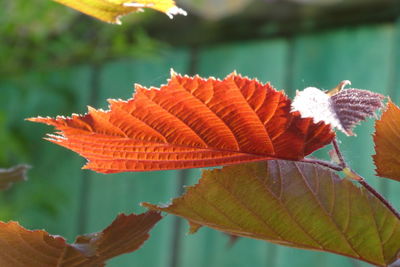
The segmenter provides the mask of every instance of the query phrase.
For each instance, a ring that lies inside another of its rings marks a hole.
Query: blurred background
[[[29,180],[0,193],[0,221],[16,220],[29,229],[45,229],[51,233],[66,236],[71,243],[77,234],[99,231],[109,224],[119,212],[142,212],[139,202],[166,203],[181,193],[183,185],[195,183],[200,175],[200,170],[174,171],[104,175],[80,169],[84,162],[77,154],[43,140],[45,133],[52,132],[52,128],[24,121],[26,117],[65,115],[86,112],[86,105],[107,109],[106,98],[128,98],[132,96],[134,83],[157,87],[167,82],[171,68],[182,74],[196,74],[222,78],[234,70],[265,82],[270,81],[277,89],[284,89],[292,97],[297,90],[310,86],[329,89],[346,79],[351,80],[355,88],[367,89],[388,95],[400,105],[400,0],[180,0],[177,4],[188,12],[188,17],[176,16],[172,21],[164,14],[149,10],[142,13],[128,15],[121,26],[106,24],[51,1],[3,1],[0,17],[0,168],[7,168],[19,163],[30,163]],[[363,263],[337,255],[287,248],[256,240],[241,238],[233,246],[229,246],[229,238],[220,232],[204,228],[194,235],[186,235],[188,228],[186,222],[168,215],[154,229],[148,242],[137,252],[114,259],[107,266],[181,267],[270,266],[369,266]],[[373,121],[369,120],[356,128],[357,137],[346,137],[339,133],[345,155],[352,166],[399,209],[400,205],[400,183],[374,177],[371,156],[374,152],[372,143]],[[317,153],[319,157],[327,158],[326,149]]]

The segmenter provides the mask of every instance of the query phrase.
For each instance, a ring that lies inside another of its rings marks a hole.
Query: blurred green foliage
[[[98,63],[108,59],[135,57],[148,57],[156,55],[165,45],[149,37],[141,24],[155,15],[156,11],[149,11],[129,15],[123,19],[123,25],[114,25],[101,22],[52,1],[32,1],[14,0],[4,2],[0,17],[0,34],[2,41],[0,45],[0,56],[2,64],[0,64],[0,74],[18,74],[33,70],[46,69],[80,63]]]

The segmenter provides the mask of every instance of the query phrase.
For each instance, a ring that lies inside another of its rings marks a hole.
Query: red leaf
[[[7,267],[18,267],[28,266],[32,267],[55,266],[104,266],[105,262],[109,259],[119,255],[137,250],[149,237],[148,233],[152,228],[162,217],[158,212],[151,211],[138,215],[133,214],[129,215],[120,214],[111,225],[101,232],[79,236],[74,244],[67,244],[63,237],[50,235],[45,230],[35,230],[33,231],[25,229],[16,222],[0,223],[0,266]]]
[[[385,177],[395,180],[400,181],[400,108],[396,106],[393,102],[389,101],[388,106],[380,120],[376,121],[375,127],[376,131],[374,135],[374,140],[376,153],[373,157],[376,168],[376,172],[378,176]]]
[[[89,162],[85,167],[103,173],[191,168],[224,165],[278,158],[283,159],[298,160],[329,143],[334,136],[330,126],[320,123],[316,124],[309,118],[300,118],[299,114],[290,112],[290,101],[282,92],[278,92],[269,85],[234,74],[229,75],[223,81],[212,78],[204,79],[197,77],[184,77],[173,73],[170,82],[159,89],[155,88],[146,89],[137,84],[135,97],[127,101],[110,100],[110,111],[90,109],[87,115],[74,115],[69,118],[60,117],[54,118],[32,118],[28,120],[54,125],[60,132],[56,135],[50,135],[49,140],[72,150],[87,158]]]

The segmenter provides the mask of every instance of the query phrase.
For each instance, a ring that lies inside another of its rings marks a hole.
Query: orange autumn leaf
[[[150,8],[162,12],[166,14],[171,18],[175,15],[179,14],[186,15],[186,13],[183,9],[176,7],[174,0],[137,0],[133,1],[123,0],[53,0],[55,1],[86,14],[94,17],[105,22],[121,24],[120,20],[120,16],[121,17],[130,13],[140,11],[144,8]]]
[[[376,168],[376,172],[378,176],[384,177],[400,181],[400,108],[396,106],[393,102],[389,101],[388,106],[381,119],[376,121],[374,139],[376,153],[373,157]]]
[[[32,267],[55,266],[73,267],[83,266],[104,266],[107,260],[119,255],[137,250],[149,237],[148,233],[155,224],[161,219],[161,215],[157,212],[150,211],[139,215],[133,214],[129,215],[120,214],[111,225],[101,232],[79,236],[74,244],[68,244],[64,238],[60,236],[53,236],[43,230],[35,230],[33,231],[25,229],[16,222],[0,223],[0,266],[5,267],[23,267],[28,266]]]
[[[44,118],[40,117],[28,119],[31,121],[44,123],[55,126],[58,131],[56,135],[49,135],[48,140],[79,153],[89,161],[85,168],[105,173],[129,171],[142,171],[193,168],[233,164],[279,158],[280,159],[301,160],[307,155],[329,143],[334,136],[329,125],[313,123],[311,118],[301,118],[299,113],[290,113],[291,103],[284,93],[277,91],[269,85],[234,74],[229,75],[223,81],[212,78],[204,79],[197,76],[193,77],[181,76],[174,73],[168,83],[160,88],[145,88],[136,84],[136,92],[133,98],[126,101],[118,100],[110,100],[110,111],[105,111],[89,108],[87,115],[74,115],[70,117]]]

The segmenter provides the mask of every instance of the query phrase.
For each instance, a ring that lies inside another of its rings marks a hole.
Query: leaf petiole
[[[328,161],[316,159],[304,158],[302,162],[320,165],[331,169],[335,171],[341,171],[345,174],[347,178],[358,182],[368,191],[382,202],[400,221],[400,214],[383,196],[367,183],[365,179],[349,167],[345,161],[343,156],[341,152],[336,138],[335,137],[332,141],[333,148],[339,160],[339,164],[333,163]]]

